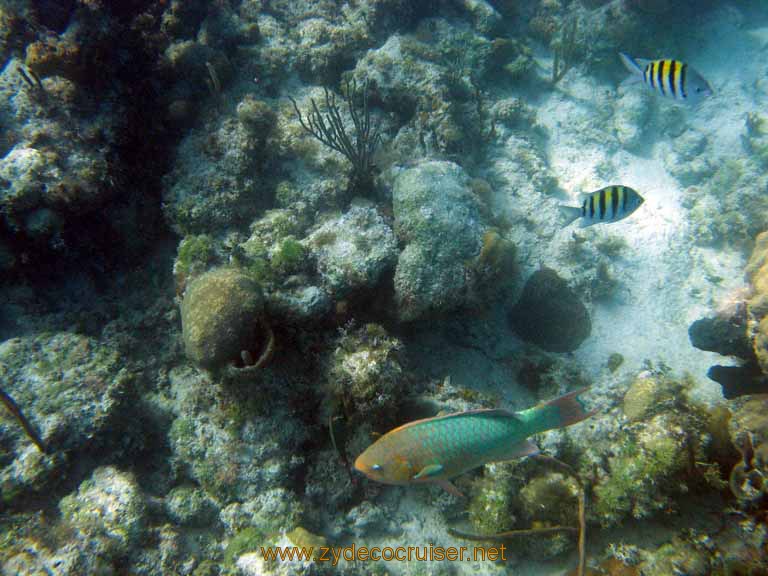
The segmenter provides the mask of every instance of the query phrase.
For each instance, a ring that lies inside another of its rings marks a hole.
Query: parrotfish
[[[619,185],[605,187],[597,191],[582,195],[582,202],[580,206],[558,205],[564,217],[563,225],[566,226],[578,219],[580,228],[587,227],[595,224],[615,222],[623,219],[630,215],[643,204],[644,198],[630,187]]]
[[[406,485],[420,483],[435,483],[457,496],[464,497],[449,480],[472,469],[491,462],[508,460],[538,453],[538,447],[528,440],[530,436],[547,430],[569,426],[591,416],[594,412],[586,409],[579,398],[585,388],[564,395],[548,402],[519,412],[512,412],[502,409],[481,409],[456,413],[413,421],[391,430],[366,449],[355,461],[354,467],[372,480],[391,485]]]
[[[688,65],[680,61],[669,59],[648,60],[632,57],[624,53],[619,53],[620,58],[627,69],[634,74],[634,81],[641,81],[651,89],[664,96],[695,105],[707,97],[712,95],[713,91],[709,84],[698,72]]]

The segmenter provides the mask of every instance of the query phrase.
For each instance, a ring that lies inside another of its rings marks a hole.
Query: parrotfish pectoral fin
[[[540,452],[539,448],[533,443],[527,440],[511,445],[506,459],[515,459],[536,454]]]
[[[455,487],[450,481],[446,480],[442,480],[435,482],[440,486],[449,493],[457,497],[462,499],[466,498],[464,494]]]
[[[569,225],[581,216],[581,208],[560,204],[559,203],[558,208],[561,214],[562,220],[561,224],[564,228]]]
[[[433,464],[425,467],[416,474],[413,479],[421,479],[433,477],[439,475],[443,470],[443,466],[439,464]]]

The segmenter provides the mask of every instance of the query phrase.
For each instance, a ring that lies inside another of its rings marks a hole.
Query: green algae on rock
[[[635,421],[646,419],[650,416],[659,412],[665,411],[675,404],[679,395],[683,392],[683,386],[675,381],[661,376],[649,374],[641,374],[630,386],[624,397],[623,404],[623,411],[628,420]]]
[[[345,414],[356,423],[391,417],[395,412],[405,388],[402,365],[402,344],[397,338],[390,336],[384,328],[376,324],[367,324],[353,330],[345,330],[336,341],[336,345],[327,370],[327,376],[329,396],[327,409],[333,411],[337,405],[341,406]]]
[[[516,498],[517,479],[514,473],[517,464],[502,462],[488,464],[484,469],[484,476],[473,481],[468,510],[470,520],[475,531],[481,534],[494,534],[512,529],[515,525],[519,511],[519,503]]]
[[[190,486],[178,486],[170,491],[165,498],[165,509],[169,517],[178,525],[197,527],[204,527],[210,525],[217,518],[219,510],[214,500],[202,489]]]
[[[330,218],[309,235],[306,242],[317,262],[318,271],[327,289],[337,297],[343,297],[355,291],[374,287],[386,270],[393,268],[397,258],[397,242],[392,229],[374,207],[359,205],[352,207],[344,214],[337,218]]]
[[[220,368],[229,363],[238,362],[243,351],[253,352],[257,350],[259,321],[263,314],[264,300],[260,287],[251,277],[234,268],[217,268],[206,273],[193,281],[186,289],[181,306],[182,332],[187,356],[195,363],[210,369]]]
[[[128,398],[132,379],[119,354],[113,349],[85,336],[67,332],[53,334],[43,333],[36,337],[15,338],[0,343],[0,373],[7,391],[24,410],[25,415],[36,428],[51,451],[51,455],[43,455],[32,444],[16,421],[4,408],[0,409],[0,435],[8,452],[0,461],[0,483],[3,503],[8,504],[23,494],[38,492],[60,480],[69,464],[67,453],[80,449],[89,442],[98,444],[116,424]]]
[[[63,498],[59,505],[63,520],[85,538],[103,540],[106,548],[118,556],[126,554],[141,541],[146,527],[146,509],[142,494],[134,477],[113,467],[105,466],[96,469],[90,478],[79,486],[77,492]]]

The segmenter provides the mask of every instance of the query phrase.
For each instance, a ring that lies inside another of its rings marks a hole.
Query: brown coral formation
[[[259,284],[235,268],[219,268],[210,271],[195,280],[188,286],[181,304],[182,332],[187,356],[198,365],[208,368],[216,368],[241,359],[246,364],[254,364],[246,361],[246,356],[256,357],[251,351],[257,349],[256,342],[257,327],[263,319],[263,297]]]
[[[746,275],[751,287],[751,295],[747,303],[751,330],[753,334],[753,345],[758,362],[764,373],[768,373],[768,230],[757,236],[754,249],[746,269]]]
[[[41,77],[60,75],[73,80],[82,78],[84,72],[82,66],[82,53],[81,46],[74,42],[53,37],[31,43],[26,49],[26,65]]]
[[[729,480],[731,491],[741,502],[754,502],[765,499],[768,489],[768,399],[764,396],[756,396],[749,399],[733,412],[728,425],[729,432],[733,443],[739,450],[741,457],[732,469]]]

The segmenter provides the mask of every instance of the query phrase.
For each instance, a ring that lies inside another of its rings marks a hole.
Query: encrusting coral
[[[333,413],[339,405],[348,419],[357,424],[365,422],[370,424],[371,419],[388,418],[393,416],[400,401],[405,384],[400,351],[402,346],[399,340],[389,335],[382,326],[370,323],[362,326],[345,328],[337,339],[333,354],[329,362],[327,373],[329,410]]]

